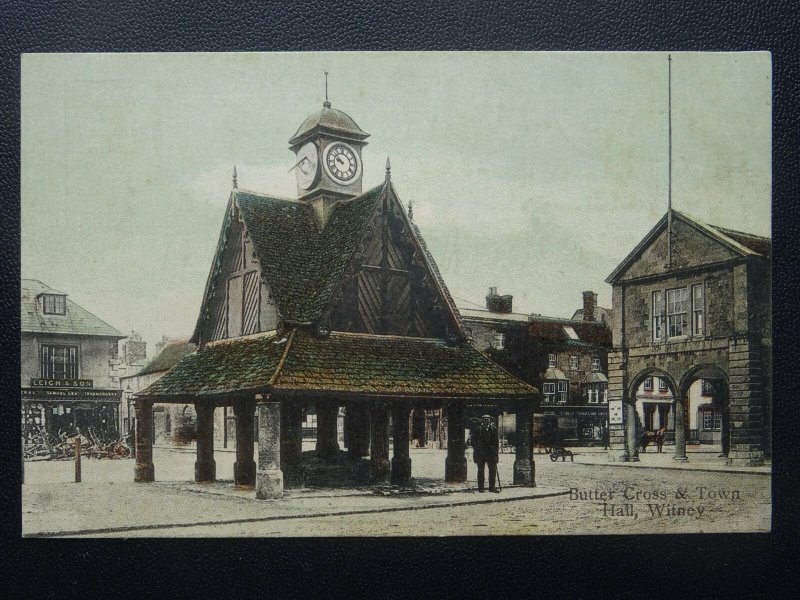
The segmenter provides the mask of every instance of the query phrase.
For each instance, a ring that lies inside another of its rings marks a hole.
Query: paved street
[[[770,527],[771,508],[770,475],[761,473],[750,474],[697,470],[698,465],[714,463],[714,455],[689,455],[696,470],[604,465],[603,453],[586,451],[573,462],[551,462],[546,455],[536,455],[537,489],[509,487],[514,455],[501,455],[500,473],[506,487],[501,494],[479,494],[474,490],[475,468],[469,461],[469,483],[450,487],[441,481],[445,451],[412,449],[415,475],[419,478],[419,494],[400,493],[389,489],[291,490],[282,501],[257,501],[252,490],[235,490],[229,480],[203,486],[191,482],[193,453],[155,450],[156,484],[132,484],[133,461],[84,461],[83,484],[71,483],[72,464],[68,462],[27,463],[23,498],[23,524],[24,534],[77,535],[86,530],[92,536],[156,537],[231,536],[396,536],[674,533],[767,531]],[[217,452],[218,478],[230,478],[233,452]],[[642,457],[644,462],[669,464],[669,455]]]

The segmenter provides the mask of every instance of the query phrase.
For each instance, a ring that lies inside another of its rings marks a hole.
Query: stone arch
[[[630,378],[625,400],[625,409],[626,413],[625,424],[627,448],[627,460],[633,462],[639,461],[639,448],[642,431],[637,429],[638,420],[637,405],[637,392],[640,385],[649,377],[657,377],[665,381],[673,399],[671,407],[675,410],[678,388],[674,376],[664,369],[653,366],[647,366],[638,370],[634,376]]]
[[[715,392],[713,398],[714,404],[719,406],[721,413],[720,442],[722,454],[727,457],[730,447],[730,437],[731,433],[729,404],[730,396],[729,377],[727,372],[722,366],[712,363],[702,363],[689,368],[681,377],[679,385],[681,396],[688,404],[690,386],[698,380],[705,379],[722,382],[722,386],[714,386]],[[687,422],[691,416],[687,415]]]
[[[672,393],[673,398],[678,398],[679,386],[675,383],[675,379],[671,374],[664,370],[656,367],[645,367],[638,372],[634,377],[630,378],[630,383],[626,400],[629,403],[635,404],[636,393],[640,385],[649,377],[658,377],[666,381],[670,392]]]

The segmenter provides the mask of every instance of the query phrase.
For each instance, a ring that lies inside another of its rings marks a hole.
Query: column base
[[[611,462],[625,462],[627,459],[627,455],[624,450],[618,449],[609,449],[607,453],[608,461]]]
[[[636,455],[630,456],[630,455],[625,458],[626,462],[639,462],[640,460],[638,455]]]
[[[454,457],[447,456],[445,463],[445,481],[453,483],[462,483],[467,481],[467,465],[466,456],[452,458]]]
[[[535,487],[535,480],[534,471],[535,467],[533,461],[524,458],[522,459],[515,459],[513,467],[513,482],[515,485],[519,485],[527,487]]]
[[[684,463],[689,461],[688,457],[684,456],[674,456],[673,459],[674,461]]]
[[[280,469],[271,470],[258,471],[256,475],[256,497],[259,499],[275,499],[282,498],[284,494],[283,474]]]
[[[256,475],[256,464],[254,460],[247,461],[236,461],[234,464],[234,484],[240,486],[251,486],[255,485]]]
[[[216,480],[216,465],[214,459],[209,461],[195,461],[195,482],[212,482]]]
[[[369,462],[370,468],[370,483],[380,483],[390,481],[390,461],[385,458],[371,458]]]
[[[408,483],[411,477],[411,466],[412,462],[410,458],[403,458],[393,457],[391,460],[391,483],[401,485]]]
[[[738,466],[742,467],[747,466],[764,466],[764,458],[763,451],[759,450],[749,450],[747,451],[731,450],[728,454],[725,464],[729,466]]]
[[[148,464],[136,464],[134,468],[134,482],[154,482],[154,466],[152,462]]]

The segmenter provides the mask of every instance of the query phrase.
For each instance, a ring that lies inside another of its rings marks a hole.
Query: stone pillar
[[[465,438],[464,411],[463,406],[456,404],[450,404],[447,409],[448,432],[447,430],[448,441],[447,455],[445,465],[445,481],[457,483],[465,482],[467,479],[467,463],[465,455]]]
[[[637,422],[638,422],[635,402],[625,401],[623,405],[626,413],[625,415],[626,445],[626,460],[630,462],[639,462],[638,452],[639,442],[637,428]]]
[[[390,477],[389,446],[389,413],[388,408],[384,402],[377,401],[371,406],[370,451],[370,482],[379,483],[388,481]]]
[[[622,411],[625,411],[625,406],[627,378],[625,373],[626,365],[623,359],[623,353],[620,349],[609,353],[608,362],[609,366],[607,395],[608,401],[608,408],[620,406],[621,401]],[[626,446],[627,446],[625,424],[616,422],[612,423],[609,418],[608,427],[608,460],[612,462],[624,462],[628,457]]]
[[[281,415],[281,466],[288,484],[289,472],[300,463],[302,451],[302,432],[303,410],[301,405],[294,402],[284,402],[282,406]]]
[[[317,421],[317,433],[316,452],[319,457],[326,460],[335,458],[339,450],[337,435],[338,405],[334,402],[322,401],[316,403]]]
[[[677,461],[684,462],[688,460],[686,453],[686,407],[688,403],[688,396],[685,398],[679,398],[675,400],[675,456],[672,458]]]
[[[234,484],[240,486],[255,486],[256,465],[254,458],[254,433],[255,399],[239,399],[234,404],[236,443],[236,460],[234,464]]]
[[[410,407],[404,403],[399,402],[392,407],[392,422],[393,456],[391,462],[391,483],[399,485],[404,485],[408,483],[411,477],[411,466],[412,462],[409,455],[409,421]]]
[[[347,420],[347,449],[351,459],[357,460],[369,454],[370,436],[370,422],[368,408],[365,404],[353,402],[347,408],[346,418]]]
[[[258,420],[258,465],[256,477],[256,497],[260,499],[270,499],[281,498],[284,492],[283,475],[280,467],[281,463],[280,449],[281,433],[280,427],[281,417],[281,406],[279,402],[264,400],[257,400]]]
[[[154,481],[154,466],[152,460],[152,413],[153,401],[135,400],[135,457],[134,478],[134,482],[150,482]]]
[[[731,342],[729,349],[729,366],[730,380],[728,396],[730,431],[730,446],[726,463],[735,466],[758,466],[764,464],[764,453],[763,448],[764,438],[763,362],[756,344],[746,339],[739,339]]]
[[[195,464],[195,482],[215,482],[216,468],[214,457],[214,412],[215,408],[214,404],[207,401],[194,401],[195,409],[197,417],[197,437],[196,441],[197,449],[197,458]]]
[[[513,467],[513,484],[529,487],[535,487],[535,465],[532,459],[532,447],[531,443],[532,421],[532,408],[526,405],[516,407],[516,436],[517,440],[516,449],[516,456]]]

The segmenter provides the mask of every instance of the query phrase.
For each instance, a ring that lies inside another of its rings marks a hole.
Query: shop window
[[[652,340],[656,342],[663,340],[663,327],[664,299],[663,292],[659,290],[652,293]]]
[[[555,383],[543,383],[543,392],[544,396],[543,401],[546,403],[551,403],[554,401],[555,393]]]
[[[557,355],[554,353],[550,353],[548,356],[548,366],[551,368],[555,368],[557,365]]]
[[[688,288],[682,288],[667,290],[667,325],[669,338],[682,337],[688,335],[689,331],[688,326]]]
[[[46,294],[42,296],[43,306],[43,312],[46,314],[66,315],[66,297],[62,295]]]
[[[693,334],[697,336],[700,336],[704,334],[704,289],[702,284],[692,285]]]
[[[571,355],[570,358],[570,369],[573,370],[578,370],[579,368],[579,357],[576,355]]]
[[[78,365],[78,346],[50,345],[41,345],[41,376],[45,379],[77,379],[79,370]]]
[[[647,391],[652,391],[653,389],[653,377],[649,377],[645,379],[644,384],[644,390]]]

